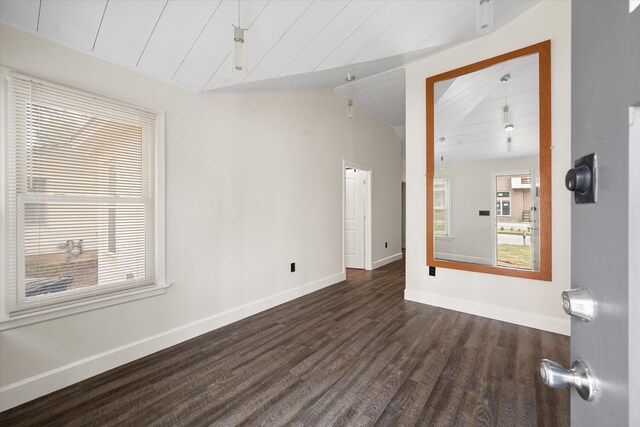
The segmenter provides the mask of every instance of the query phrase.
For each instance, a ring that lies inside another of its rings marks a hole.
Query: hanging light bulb
[[[477,0],[476,7],[476,30],[478,34],[485,34],[491,31],[493,24],[493,2],[490,0]]]
[[[352,83],[356,78],[354,75],[348,74],[345,80],[349,85],[349,96],[347,104],[347,111],[348,119],[352,119],[353,118],[354,108],[354,103],[352,97]]]
[[[509,120],[509,109],[508,105],[504,105],[503,107],[502,116],[503,125],[505,126],[508,124]]]
[[[242,73],[246,71],[247,59],[247,54],[245,46],[245,33],[246,29],[243,29],[240,25],[240,0],[238,0],[238,26],[233,25],[234,29],[234,72]]]
[[[510,135],[509,135],[507,139],[507,152],[511,152],[512,150],[512,139]]]
[[[509,107],[507,103],[507,81],[511,78],[510,74],[507,74],[501,77],[500,81],[504,83],[504,105],[502,111],[502,117],[504,129],[506,132],[510,132],[514,130],[514,124],[510,123],[509,116]]]
[[[444,154],[443,156],[442,153],[440,157],[439,168],[440,170],[444,170],[445,168]]]
[[[513,124],[506,124],[504,129],[505,129],[506,132],[510,132],[514,130],[514,128]]]
[[[246,52],[244,44],[244,32],[245,30],[239,27],[234,27],[234,71],[239,72],[244,72],[246,68]]]

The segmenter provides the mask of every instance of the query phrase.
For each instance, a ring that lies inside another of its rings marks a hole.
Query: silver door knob
[[[578,359],[573,362],[570,370],[567,370],[557,363],[544,358],[540,363],[540,373],[544,384],[553,388],[563,388],[569,386],[574,386],[579,395],[585,400],[592,401],[596,394],[596,387],[595,380],[586,365],[582,360]]]

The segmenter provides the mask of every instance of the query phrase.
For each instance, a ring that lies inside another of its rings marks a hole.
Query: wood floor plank
[[[370,426],[375,425],[518,426],[569,426],[569,390],[548,389],[540,382],[537,366],[543,356],[568,365],[569,339],[563,336],[404,300],[404,262],[398,261],[373,271],[347,270],[347,280],[104,373],[0,414],[0,425],[127,425],[174,426],[213,425]]]

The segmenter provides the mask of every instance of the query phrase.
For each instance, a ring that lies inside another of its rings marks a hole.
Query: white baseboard
[[[395,261],[402,259],[402,253],[398,253],[391,256],[373,262],[372,267],[373,270]]]
[[[519,311],[504,307],[481,303],[474,301],[459,299],[432,293],[413,289],[405,289],[404,295],[406,300],[412,301],[489,318],[515,324],[556,333],[569,336],[570,334],[570,319],[559,319],[528,312]]]
[[[0,388],[0,411],[3,411],[119,366],[177,344],[281,304],[339,282],[345,280],[345,273],[342,272],[299,287],[234,308],[164,332],[69,364]]]
[[[436,252],[435,257],[437,259],[469,263],[487,265],[493,265],[493,259],[485,258],[481,257],[469,256],[453,254],[443,253]]]

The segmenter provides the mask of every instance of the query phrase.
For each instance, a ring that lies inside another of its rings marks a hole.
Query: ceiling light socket
[[[501,83],[502,82],[506,82],[511,78],[510,74],[506,74],[500,78]]]
[[[350,82],[354,81],[356,78],[356,76],[354,75],[348,74],[346,78],[345,77],[345,81],[349,83]]]
[[[445,141],[445,137],[441,137],[437,140],[441,143],[444,143]]]
[[[242,28],[234,25],[234,41],[244,43],[244,35],[245,29]]]

